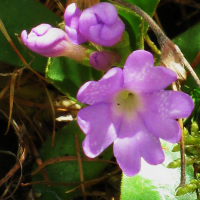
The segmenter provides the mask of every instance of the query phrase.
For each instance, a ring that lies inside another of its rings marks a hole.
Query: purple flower
[[[79,28],[79,18],[81,14],[81,11],[77,8],[75,3],[71,3],[66,9],[64,14],[65,26],[65,30],[71,43],[76,45],[79,44],[86,42],[88,40],[80,33]]]
[[[114,64],[120,60],[120,56],[117,54],[111,52],[105,51],[96,51],[92,53],[91,52],[89,59],[90,65],[95,69],[101,71],[108,71]]]
[[[67,40],[67,34],[63,31],[61,29],[55,28],[48,24],[41,24],[34,28],[33,28],[29,34],[28,35],[26,30],[22,30],[21,37],[22,41],[28,48],[37,53],[47,57],[51,57],[62,56],[66,54],[66,52],[69,48],[70,44]]]
[[[179,141],[181,136],[181,131],[178,123],[175,119],[188,117],[191,113],[194,107],[193,102],[190,96],[182,92],[162,90],[176,80],[177,76],[174,72],[162,66],[154,67],[154,60],[152,54],[143,50],[139,50],[133,52],[127,59],[123,70],[117,67],[109,70],[98,82],[90,81],[84,84],[78,91],[77,98],[80,102],[91,105],[80,110],[77,117],[77,121],[80,127],[86,135],[83,145],[84,152],[87,156],[92,158],[97,156],[113,142],[113,148],[114,154],[119,165],[125,174],[129,176],[135,175],[140,171],[141,163],[141,156],[151,165],[161,164],[164,160],[164,154],[159,139],[159,137],[169,142],[175,143]]]
[[[112,46],[119,42],[120,39],[125,28],[125,26],[123,22],[119,19],[118,14],[116,9],[113,4],[107,3],[99,3],[83,11],[79,19],[79,29],[82,35],[90,41],[99,45],[108,46]]]

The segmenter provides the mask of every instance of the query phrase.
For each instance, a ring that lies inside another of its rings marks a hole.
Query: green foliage
[[[169,163],[167,167],[168,168],[176,168],[181,166],[181,159],[179,158],[175,160],[174,161]],[[194,163],[198,162],[198,158],[196,157],[189,157],[188,159],[188,156],[185,160],[185,164],[188,165],[192,165]],[[187,152],[187,149],[186,150]]]
[[[191,97],[193,98],[194,104],[195,105],[194,110],[191,116],[191,118],[190,116],[192,122],[196,122],[194,121],[198,122],[199,120],[200,106],[199,107],[200,103],[200,89],[194,89],[191,93]],[[198,123],[197,124],[198,126]]]
[[[199,135],[198,130],[199,132],[199,127],[196,121],[194,121],[191,125],[191,135],[194,136],[198,136]]]
[[[57,24],[61,22],[61,19],[48,9],[40,3],[34,0],[6,1],[1,0],[0,5],[0,18],[4,24],[5,27],[12,40],[16,46],[19,51],[28,63],[33,60],[31,67],[38,72],[44,73],[47,60],[48,59],[32,52],[30,53],[35,57],[33,58],[28,54],[28,50],[23,47],[18,40],[17,36],[14,34],[16,33],[20,36],[22,30],[27,30],[28,32],[34,27],[42,23],[47,23],[53,26],[57,26]],[[0,30],[0,61],[11,65],[25,67],[21,61],[4,36]]]
[[[56,133],[55,142],[55,147],[51,148],[52,138],[51,136],[43,145],[39,153],[42,160],[44,161],[48,159],[63,156],[77,156],[75,145],[75,133],[78,133],[79,145],[81,145],[85,135],[83,134],[78,126],[76,120],[67,125],[62,129]],[[46,166],[46,170],[49,178],[51,183],[52,182],[67,183],[80,182],[80,174],[78,165],[78,161],[69,161],[65,162],[61,162],[53,164]],[[37,184],[39,185],[34,185],[34,189],[36,194],[40,196],[39,200],[73,200],[77,196],[81,194],[80,190],[73,192],[69,193],[65,193],[65,192],[74,188],[79,185],[63,186],[59,185],[50,187],[46,185],[41,185]],[[99,174],[105,167],[108,164],[105,162],[92,162],[82,161],[84,180],[90,180],[96,178]],[[98,157],[99,158],[107,160],[110,160],[113,154],[111,146]],[[42,176],[41,172],[32,177],[32,181],[42,181],[44,180]],[[81,152],[81,156],[86,157],[83,152],[80,146]]]
[[[87,67],[72,60],[66,57],[57,57],[55,58],[49,58],[49,60],[48,64],[46,68],[46,77],[49,81],[51,83],[60,91],[64,94],[75,98],[79,88],[82,85],[87,81],[92,80],[99,80],[103,73],[95,70],[91,67]]]
[[[200,110],[199,111],[200,103],[200,90],[198,89],[194,89],[196,90],[192,91],[191,96],[193,98],[195,105],[195,107],[191,116],[186,121],[187,127],[189,127],[188,129],[184,128],[185,146],[185,150],[186,156],[185,163],[187,166],[191,166],[192,168],[199,165],[200,161],[200,140],[199,123],[198,125],[199,120]],[[195,176],[197,176],[197,179],[190,178],[190,183],[178,188],[176,195],[179,196],[190,193],[194,191],[198,188],[199,188],[199,183],[200,181],[197,175],[199,171],[194,169],[192,170],[195,170]],[[170,168],[178,168],[181,166],[181,162],[180,158],[169,163],[167,167]],[[179,151],[180,147],[180,145],[178,145],[174,147],[172,151],[175,152]]]
[[[140,43],[142,42],[143,43],[141,40],[142,37],[147,30],[148,25],[147,27],[146,21],[144,27],[143,32],[141,32],[141,26],[143,26],[143,22],[144,23],[141,17],[136,14],[128,8],[126,8],[116,5],[118,12],[121,17],[127,21],[124,21],[126,26],[126,30],[129,34],[131,46],[133,50],[140,48],[140,47],[144,45]],[[160,0],[124,0],[126,1],[135,5],[136,5],[142,9],[148,14],[151,16],[153,15],[153,11],[154,12],[159,1]]]
[[[177,196],[183,195],[188,193],[193,192],[198,188],[197,184],[197,180],[195,179],[194,179],[190,181],[190,184],[188,184],[179,188],[178,189],[176,195]]]
[[[200,48],[200,23],[189,29],[185,32],[174,39],[173,42],[177,44],[186,58],[191,65],[199,52]],[[197,86],[197,85],[192,76],[190,74],[189,76],[182,86],[182,91],[189,93],[191,93]],[[200,77],[200,63],[196,66],[195,71],[198,77]]]

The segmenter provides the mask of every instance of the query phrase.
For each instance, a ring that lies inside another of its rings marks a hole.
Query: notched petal
[[[77,119],[78,124],[83,131],[86,135],[86,137],[84,141],[83,142],[83,149],[85,153],[87,156],[92,158],[97,156],[104,150],[116,139],[118,127],[120,123],[118,122],[120,121],[113,122],[111,119],[109,109],[110,109],[108,104],[98,104],[90,106],[84,108],[80,110],[78,114]]]
[[[124,67],[124,80],[125,78],[124,85],[125,87],[133,91],[141,93],[149,93],[159,91],[165,88],[169,85],[176,80],[177,76],[176,75],[173,71],[161,66],[157,67],[154,67],[154,62],[153,55],[150,53],[146,51],[142,50],[139,50],[135,51],[128,57]]]
[[[84,84],[79,90],[77,96],[78,101],[79,101],[86,104],[93,105],[97,103],[101,103],[102,102],[106,103],[110,102],[112,98],[114,93],[122,87],[123,83],[123,76],[122,69],[120,68],[113,68],[107,72],[103,77],[103,78],[98,81],[99,82],[94,81],[90,81]]]
[[[190,115],[194,107],[194,104],[192,98],[188,95],[182,92],[178,91],[159,91],[161,92],[156,92],[151,94],[145,95],[142,96],[145,97],[146,101],[146,105],[147,109],[159,115],[160,115],[160,117],[172,118],[173,119],[186,118]]]
[[[165,155],[164,154],[158,137],[156,137],[152,134],[149,132],[144,132],[141,136],[141,154],[145,161],[150,164],[153,165],[161,164],[164,160],[165,159]]]
[[[176,91],[178,92],[173,92],[171,96],[171,100],[170,105],[171,105],[170,110],[170,117],[177,119],[180,118],[185,118],[189,117],[194,108],[194,103],[192,99],[188,94],[181,92],[180,92]]]
[[[116,158],[117,162],[124,173],[128,176],[133,176],[140,172],[141,164],[141,159],[142,153],[141,148],[146,148],[146,146],[142,146],[142,141],[141,141],[143,133],[146,129],[143,123],[138,115],[135,115],[133,119],[128,120],[124,118],[123,119],[120,125],[118,132],[117,138],[114,142],[113,151],[114,151],[114,155]]]
[[[116,158],[117,162],[124,173],[128,176],[133,176],[139,173],[139,172],[141,168],[141,156],[139,144],[137,143],[137,139],[133,138],[117,138],[114,142],[113,150]]]
[[[181,135],[181,130],[179,125],[177,121],[174,119],[167,118],[152,112],[145,112],[147,113],[143,113],[142,117],[146,126],[149,131],[150,132],[157,137],[172,143],[176,143],[180,141]]]

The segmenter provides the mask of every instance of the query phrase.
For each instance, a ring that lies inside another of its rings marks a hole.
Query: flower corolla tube
[[[123,69],[116,67],[111,69],[98,81],[90,81],[85,83],[79,90],[77,96],[78,101],[90,105],[81,109],[77,116],[77,121],[80,127],[86,136],[83,142],[83,149],[86,155],[92,158],[97,156],[112,143],[114,155],[120,167],[127,176],[134,176],[140,171],[141,165],[141,156],[148,163],[152,165],[161,164],[164,160],[164,154],[159,139],[160,138],[169,142],[174,143],[180,142],[181,132],[177,119],[188,117],[192,112],[194,105],[193,101],[189,95],[179,91],[163,90],[177,79],[177,75],[171,70],[161,66],[154,67],[154,61],[152,53],[142,50],[136,50],[127,59]]]
[[[30,30],[32,31],[28,34],[26,30],[23,30],[21,34],[21,39],[24,44],[31,50],[46,57],[54,57],[61,56],[65,55],[69,48],[71,44],[68,42],[67,35],[64,31],[58,28],[53,28],[51,25],[47,24],[41,24]]]

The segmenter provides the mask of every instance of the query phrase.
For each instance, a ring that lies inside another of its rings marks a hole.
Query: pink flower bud
[[[67,40],[67,36],[65,32],[60,29],[56,28],[53,28],[51,25],[47,24],[41,24],[36,27],[32,29],[30,33],[28,34],[26,30],[23,30],[21,34],[21,38],[23,43],[31,50],[46,57],[54,57],[61,56],[65,55],[67,50],[70,45],[70,44]]]
[[[98,51],[91,53],[91,54],[89,58],[90,65],[95,69],[101,71],[108,71],[114,64],[120,60],[120,56],[115,54],[115,53],[110,52],[106,51]]]
[[[81,11],[77,8],[75,3],[71,3],[66,9],[64,14],[65,26],[65,30],[68,36],[68,38],[72,44],[80,44],[85,42],[88,40],[80,33],[79,28],[79,18],[81,14]]]
[[[79,27],[80,33],[84,36],[90,41],[99,45],[106,46],[112,46],[119,42],[120,39],[125,28],[125,26],[118,16],[117,10],[116,10],[115,6],[109,3],[99,3],[83,11],[79,19]]]

